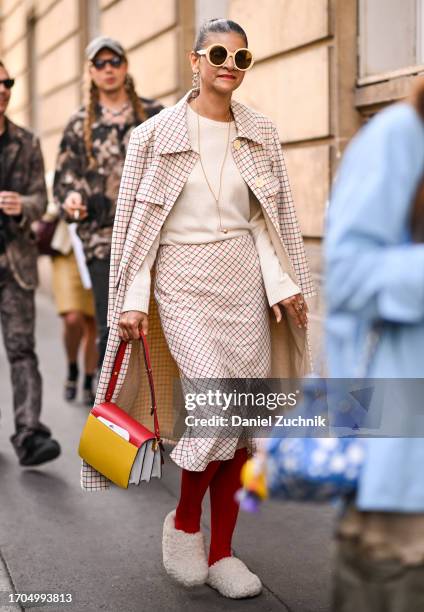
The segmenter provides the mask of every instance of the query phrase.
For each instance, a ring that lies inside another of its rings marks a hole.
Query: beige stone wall
[[[41,138],[47,168],[52,169],[56,155],[60,134],[67,119],[80,103],[81,60],[80,53],[82,42],[82,35],[80,25],[80,8],[78,0],[7,0],[3,2],[2,21],[2,56],[9,70],[17,80],[9,109],[9,116],[14,120],[35,130]]]
[[[90,23],[89,1],[92,9],[96,0],[1,0],[1,27],[0,50],[1,56],[16,80],[8,115],[18,123],[32,128],[40,135],[47,169],[53,169],[59,141],[64,125],[73,111],[82,103],[84,60],[83,50],[97,24]],[[137,88],[141,95],[158,98],[168,105],[174,103],[189,85],[187,53],[191,46],[194,18],[193,0],[98,0],[97,33],[109,35],[121,41],[128,52],[130,70],[135,79]]]

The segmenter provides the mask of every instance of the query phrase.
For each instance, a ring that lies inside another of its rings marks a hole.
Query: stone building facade
[[[85,64],[83,50],[89,39],[101,32],[121,40],[128,52],[130,68],[141,94],[161,99],[166,104],[172,104],[190,87],[191,76],[187,57],[198,25],[206,18],[226,16],[240,22],[247,32],[257,62],[236,94],[237,99],[269,115],[276,122],[283,143],[300,220],[314,272],[320,281],[320,246],[324,228],[325,208],[331,183],[344,147],[366,117],[379,108],[408,94],[416,74],[424,70],[424,0],[100,0],[99,0],[1,0],[0,56],[17,79],[9,115],[19,123],[30,126],[40,135],[48,169],[52,169],[61,131],[66,120],[82,99],[82,76]],[[316,302],[312,319],[319,323],[321,307]]]

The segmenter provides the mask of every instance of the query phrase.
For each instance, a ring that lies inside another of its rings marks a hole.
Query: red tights
[[[202,506],[202,502],[208,486],[210,490],[211,514],[211,540],[209,558],[209,566],[222,558],[231,556],[231,542],[237,518],[239,506],[234,497],[235,493],[240,486],[240,471],[247,458],[246,448],[238,449],[232,459],[224,461],[211,461],[204,471],[198,472],[182,470],[181,493],[175,516],[175,528],[190,533],[197,533],[200,529],[200,521]]]

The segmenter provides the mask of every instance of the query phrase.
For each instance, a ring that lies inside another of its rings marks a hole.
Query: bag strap
[[[152,407],[150,413],[154,418],[154,431],[157,441],[160,442],[160,431],[157,413],[157,409],[153,378],[149,350],[146,338],[143,332],[140,329],[140,338],[142,342],[146,371],[149,383]],[[111,376],[105,396],[105,401],[110,402],[112,398],[125,354],[128,342],[121,340],[116,355]]]

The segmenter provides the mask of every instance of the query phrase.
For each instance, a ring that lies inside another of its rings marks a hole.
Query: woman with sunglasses
[[[128,150],[120,190],[112,245],[109,342],[96,400],[103,400],[120,337],[129,342],[148,332],[155,380],[161,382],[157,390],[161,427],[167,439],[174,439],[172,407],[172,377],[179,373],[184,390],[213,388],[213,380],[303,376],[309,369],[306,297],[314,292],[290,193],[278,135],[269,119],[231,99],[253,62],[244,30],[232,21],[220,19],[207,22],[201,29],[190,57],[193,74],[193,88],[182,100],[133,132]],[[240,485],[240,470],[253,446],[252,436],[240,427],[224,427],[206,435],[188,426],[172,451],[171,457],[182,469],[181,493],[177,509],[166,516],[163,533],[163,563],[168,574],[186,587],[207,583],[228,598],[256,596],[261,590],[261,581],[230,550],[239,507],[234,496]],[[139,383],[139,342],[132,342],[131,358],[124,362],[115,397],[134,417],[142,419],[146,385]],[[211,546],[207,556],[200,526],[202,500],[209,487],[211,502]],[[85,464],[82,483],[88,490],[106,488],[109,483]],[[200,398],[193,415],[217,413],[210,404],[200,408]],[[154,302],[151,295],[151,271],[155,262]]]

